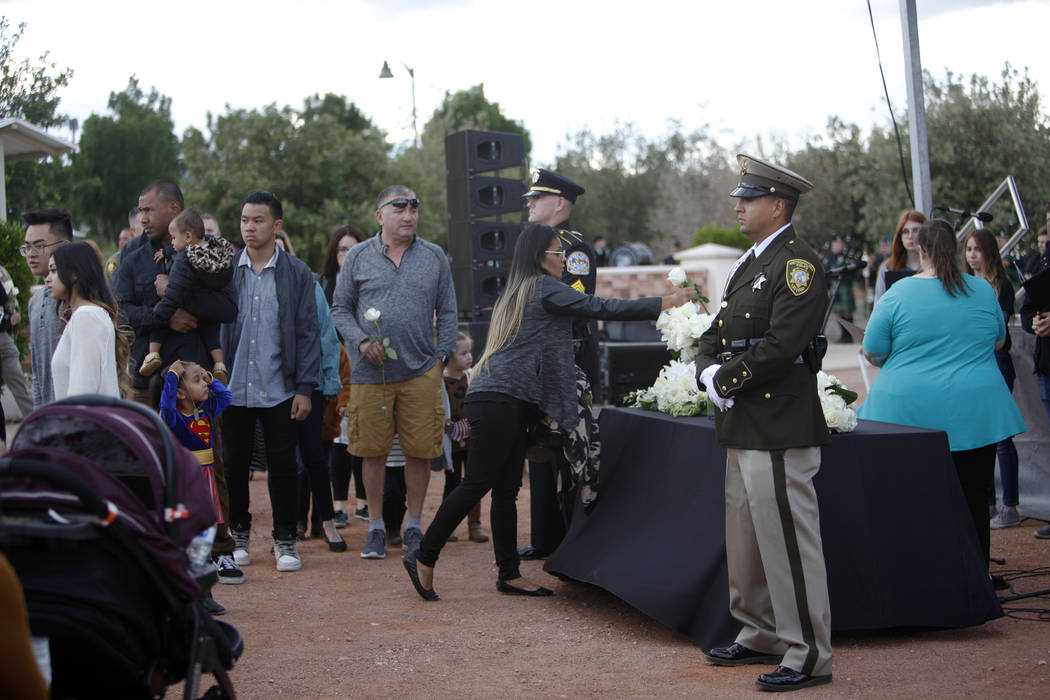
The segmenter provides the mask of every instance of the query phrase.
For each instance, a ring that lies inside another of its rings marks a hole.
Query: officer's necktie
[[[722,296],[724,297],[734,282],[738,273],[747,267],[751,262],[755,260],[754,250],[752,248],[746,255],[739,259],[734,267],[731,271],[726,283]]]

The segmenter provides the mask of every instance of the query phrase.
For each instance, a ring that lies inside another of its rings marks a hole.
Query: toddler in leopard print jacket
[[[230,242],[222,238],[205,235],[203,220],[199,212],[192,208],[179,213],[171,222],[169,228],[172,240],[170,247],[166,246],[156,255],[172,255],[168,282],[162,298],[155,306],[148,352],[138,372],[148,377],[163,365],[163,342],[168,333],[169,322],[176,309],[186,308],[192,312],[192,299],[196,290],[221,290],[232,281],[234,249]],[[228,371],[224,363],[219,338],[219,324],[200,322],[197,328],[213,362],[212,374],[224,384],[228,383]]]

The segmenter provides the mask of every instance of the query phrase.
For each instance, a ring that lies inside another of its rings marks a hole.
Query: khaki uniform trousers
[[[783,656],[781,665],[809,675],[831,674],[830,615],[825,566],[820,535],[818,506],[813,480],[820,467],[820,447],[765,451],[728,448],[725,485],[726,499],[726,542],[731,614],[744,625],[735,642],[753,650]]]

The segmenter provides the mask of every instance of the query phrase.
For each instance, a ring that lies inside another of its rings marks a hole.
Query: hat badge
[[[532,183],[534,184],[539,181],[540,175],[539,171],[535,171],[533,172]]]

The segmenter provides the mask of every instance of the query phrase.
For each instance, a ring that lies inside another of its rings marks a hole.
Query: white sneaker
[[[1019,526],[1021,519],[1016,509],[1004,506],[990,521],[989,525],[991,529],[1002,529]]]
[[[237,565],[242,567],[250,564],[251,562],[249,551],[250,537],[250,530],[240,531],[230,528],[229,532],[235,544],[233,555],[234,560]]]
[[[276,565],[277,571],[286,572],[301,570],[302,562],[296,548],[295,539],[292,540],[278,540],[274,542],[273,552],[276,559]]]

